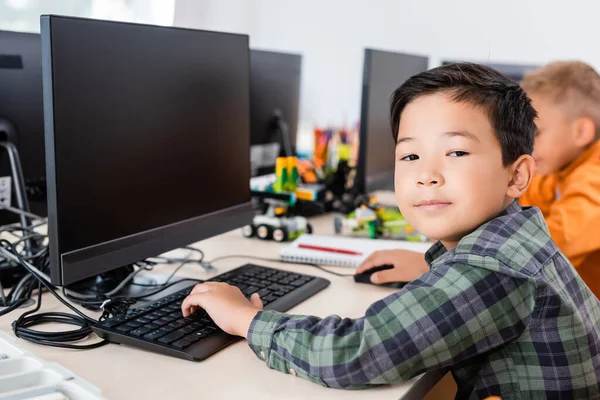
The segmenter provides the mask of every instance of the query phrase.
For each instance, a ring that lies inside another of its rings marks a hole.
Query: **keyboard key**
[[[181,328],[181,331],[185,333],[186,334],[190,334],[196,331],[196,329],[189,327],[191,326],[188,326]]]
[[[166,316],[167,317],[172,321],[170,322],[176,321],[180,319],[182,319],[182,313],[180,309],[178,312],[173,312],[173,313]]]
[[[177,349],[181,349],[180,350],[191,345],[191,342],[184,339],[182,339],[171,343],[171,346]]]
[[[305,284],[306,283],[305,280],[300,278],[295,280],[290,283],[291,286],[299,287]]]
[[[265,296],[264,299],[265,300],[269,302],[272,302],[278,299],[278,297],[277,297],[272,294]]]
[[[117,331],[122,333],[126,333],[134,329],[133,327],[126,325],[121,325],[116,328]]]
[[[194,343],[200,340],[202,338],[199,336],[194,334],[190,334],[186,336],[185,335],[184,339],[192,343]]]
[[[172,332],[167,335],[160,338],[159,341],[161,343],[168,344],[180,339],[187,335],[182,332],[178,331],[174,331],[176,332]]]
[[[130,335],[137,336],[142,336],[151,331],[153,330],[148,327],[140,327],[129,332]]]
[[[183,328],[186,324],[184,322],[180,321],[174,321],[167,325],[176,329],[178,329]]]
[[[206,313],[201,310],[202,311],[197,311],[188,317],[196,321],[201,321],[206,315]]]
[[[168,333],[160,330],[155,330],[143,336],[145,339],[150,340],[156,340],[167,334]]]
[[[284,286],[280,288],[280,291],[286,293],[286,294],[296,289],[292,286]]]
[[[126,325],[132,327],[134,329],[139,327],[143,325],[143,324],[140,323],[135,321],[130,321],[126,323]]]
[[[262,290],[258,291],[258,295],[262,298],[266,296],[271,293],[271,291],[267,289],[260,289]]]
[[[159,328],[160,330],[166,332],[166,333],[170,333],[178,329],[178,327],[174,327],[169,325],[162,326],[164,327]]]
[[[152,312],[143,316],[143,318],[147,319],[151,321],[161,318],[160,317],[156,312]]]
[[[118,316],[111,318],[107,320],[103,321],[103,325],[110,328],[120,324],[121,323],[126,319],[124,315],[118,315]]]
[[[249,286],[242,290],[242,293],[248,296],[260,290],[258,287],[254,286]]]

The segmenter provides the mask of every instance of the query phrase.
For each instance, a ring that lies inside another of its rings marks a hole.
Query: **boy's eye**
[[[449,153],[448,152],[448,156],[453,157],[460,157],[468,155],[470,153],[463,151],[453,151]]]
[[[405,156],[400,159],[402,161],[414,161],[418,159],[419,159],[418,155],[414,154],[410,154],[410,155]]]

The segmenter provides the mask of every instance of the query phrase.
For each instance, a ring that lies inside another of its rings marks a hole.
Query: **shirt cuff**
[[[247,339],[250,347],[258,357],[264,361],[269,360],[270,353],[272,345],[273,337],[275,331],[280,323],[286,318],[285,314],[274,311],[259,311],[251,322],[248,332]]]

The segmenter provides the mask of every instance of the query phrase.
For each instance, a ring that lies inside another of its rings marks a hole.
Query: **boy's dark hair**
[[[532,154],[534,137],[537,131],[534,120],[538,116],[529,98],[518,84],[490,67],[472,63],[455,63],[428,70],[411,77],[394,92],[391,99],[390,117],[393,137],[396,144],[401,116],[402,112],[409,103],[420,97],[438,93],[446,93],[450,95],[453,101],[467,103],[485,110],[489,117],[491,125],[501,145],[503,164],[507,166],[524,154]]]

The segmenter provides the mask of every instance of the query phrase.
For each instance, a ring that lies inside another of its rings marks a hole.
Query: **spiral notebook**
[[[390,250],[399,249],[410,250],[424,253],[433,243],[424,243],[404,241],[345,237],[339,236],[324,236],[304,234],[291,243],[280,250],[280,258],[287,262],[310,263],[321,265],[353,267],[358,267],[371,253],[381,250]],[[303,248],[299,245],[305,245],[344,250],[352,252],[358,252],[361,254],[347,254]]]

